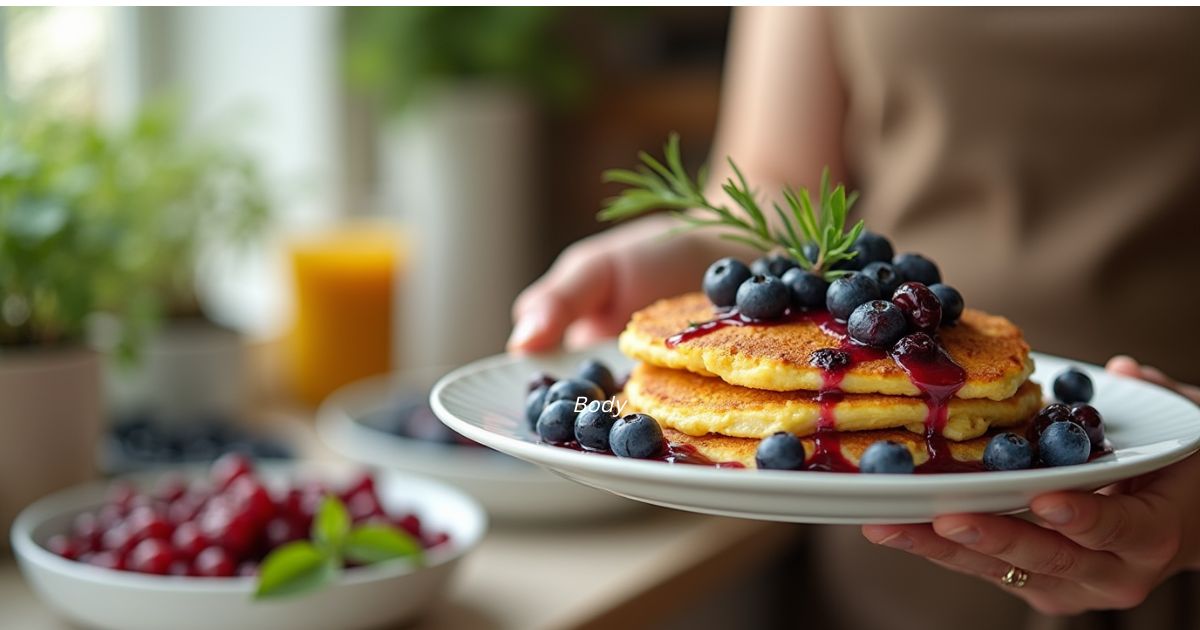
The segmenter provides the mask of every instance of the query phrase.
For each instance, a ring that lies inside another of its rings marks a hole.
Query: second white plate
[[[1102,413],[1114,453],[1080,466],[1019,471],[932,475],[876,475],[724,469],[624,459],[581,452],[539,443],[522,418],[526,379],[534,370],[567,375],[583,358],[597,358],[625,371],[630,364],[611,344],[578,352],[536,357],[495,356],[472,363],[446,375],[431,391],[431,406],[442,421],[466,437],[513,456],[533,462],[583,484],[649,503],[696,512],[776,521],[844,524],[926,522],[938,514],[966,512],[1006,513],[1023,510],[1034,496],[1047,492],[1072,489],[1089,490],[1164,467],[1189,455],[1200,446],[1200,407],[1162,387],[1105,373],[1101,368],[1046,355],[1034,354],[1038,368],[1033,378],[1044,385],[1070,364],[1089,372],[1098,392],[1093,403]]]

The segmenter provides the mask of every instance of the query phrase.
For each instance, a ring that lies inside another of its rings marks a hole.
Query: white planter
[[[95,457],[103,416],[102,356],[88,349],[27,349],[0,352],[0,531],[5,532],[20,509],[44,495],[89,479],[95,475]],[[7,547],[8,538],[0,535],[0,547]]]
[[[410,250],[405,267],[398,275],[396,354],[398,366],[456,364],[501,350],[511,326],[510,309],[512,301],[530,277],[533,241],[535,117],[531,102],[517,91],[486,83],[451,83],[432,91],[382,131],[380,142],[381,200],[388,215],[400,218],[409,234]]]

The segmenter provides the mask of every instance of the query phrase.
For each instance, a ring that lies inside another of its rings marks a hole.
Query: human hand
[[[1094,609],[1129,608],[1140,604],[1157,585],[1180,570],[1199,568],[1200,496],[1195,490],[1200,481],[1200,455],[1194,455],[1167,468],[1107,487],[1096,493],[1058,492],[1038,496],[1029,507],[1041,522],[1035,523],[1017,517],[977,514],[938,516],[932,524],[863,526],[863,534],[869,541],[920,555],[944,567],[998,584],[1012,566],[1018,567],[1030,573],[1024,587],[1008,589],[1043,613],[1072,614]],[[1152,382],[1173,389],[1200,405],[1200,387],[1179,384],[1155,368],[1141,365],[1129,357],[1117,356],[1108,362],[1107,371]]]
[[[739,254],[748,259],[750,252],[700,233],[690,233],[668,239],[661,238],[674,225],[668,217],[656,216],[631,222],[575,243],[563,251],[547,273],[520,294],[513,306],[514,327],[507,348],[515,352],[536,352],[551,349],[566,337],[567,346],[582,346],[620,333],[632,313],[657,298],[698,289],[705,267],[718,257]]]

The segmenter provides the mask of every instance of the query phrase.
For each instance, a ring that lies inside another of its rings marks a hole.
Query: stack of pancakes
[[[728,326],[671,345],[666,340],[695,324],[714,319],[714,309],[702,292],[662,300],[635,314],[618,340],[623,353],[639,361],[623,390],[632,411],[649,414],[660,422],[669,441],[691,445],[711,460],[754,466],[754,456],[759,440],[781,430],[801,436],[811,455],[816,435],[836,434],[842,455],[856,466],[863,450],[876,440],[891,440],[908,446],[918,467],[929,458],[928,431],[934,426],[937,440],[944,438],[954,459],[978,463],[989,436],[1001,430],[1021,430],[1042,404],[1041,388],[1028,379],[1034,367],[1020,330],[1007,319],[967,308],[958,324],[940,329],[937,337],[945,351],[965,371],[965,381],[943,407],[924,393],[897,362],[885,355],[852,363],[831,380],[830,373],[810,360],[814,350],[837,348],[846,341],[813,319],[800,319],[760,326]],[[944,412],[944,422],[932,419]]]

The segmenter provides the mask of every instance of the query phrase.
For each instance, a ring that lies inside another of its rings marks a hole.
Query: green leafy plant
[[[353,87],[378,99],[387,110],[399,111],[433,83],[449,80],[490,80],[515,85],[551,105],[566,106],[578,100],[586,86],[583,64],[568,41],[556,29],[563,10],[552,7],[351,7],[343,11],[346,74]]]
[[[314,517],[310,540],[291,542],[274,550],[263,560],[255,593],[255,599],[266,599],[308,592],[331,583],[339,577],[346,560],[365,565],[400,559],[406,559],[419,567],[424,561],[421,543],[404,531],[386,524],[366,524],[353,526],[345,506],[336,496],[326,496]]]
[[[129,126],[109,130],[87,120],[52,116],[31,108],[9,107],[0,112],[0,348],[78,342],[83,338],[89,316],[103,311],[116,317],[124,334],[120,350],[128,357],[148,328],[164,312],[196,311],[192,278],[203,239],[239,240],[255,232],[265,221],[268,206],[265,193],[251,160],[231,149],[204,144],[183,134],[176,106],[164,100],[146,109]]]
[[[785,187],[781,193],[787,209],[775,203],[773,209],[779,225],[772,225],[760,204],[757,191],[751,187],[741,170],[731,158],[727,158],[734,175],[722,184],[721,189],[741,212],[731,210],[727,205],[711,201],[705,194],[706,170],[702,168],[695,177],[690,176],[683,165],[678,134],[671,134],[664,148],[664,157],[662,161],[645,152],[638,153],[641,164],[636,170],[614,169],[603,173],[604,181],[623,184],[627,186],[618,196],[608,200],[598,217],[604,221],[623,220],[665,208],[684,224],[679,229],[713,228],[722,230],[721,238],[741,243],[765,252],[775,249],[783,249],[805,268],[833,279],[847,272],[834,269],[837,263],[854,258],[853,246],[864,228],[861,220],[847,230],[847,216],[857,197],[857,193],[847,193],[843,184],[831,188],[828,168],[823,171],[817,206],[812,202],[808,190]],[[809,244],[816,245],[816,256],[811,261],[803,249]]]

